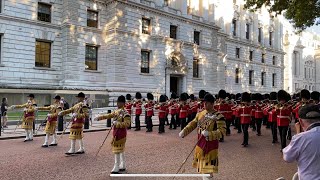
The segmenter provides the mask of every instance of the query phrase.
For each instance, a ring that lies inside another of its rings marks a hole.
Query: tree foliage
[[[294,27],[300,31],[306,29],[306,28],[311,26],[320,24],[320,19],[319,21],[320,13],[320,0],[244,0],[246,1],[245,8],[254,11],[264,6],[268,9],[270,13],[273,13],[277,15],[284,13],[285,18],[286,18],[292,23]]]

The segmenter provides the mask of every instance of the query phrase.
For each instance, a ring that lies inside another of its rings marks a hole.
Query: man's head
[[[280,103],[284,103],[287,102],[288,96],[287,97],[287,92],[283,90],[279,90],[277,94],[278,97],[277,98]]]
[[[200,90],[199,93],[199,99],[202,99],[200,100],[204,99],[205,95],[206,95],[206,91],[204,90]]]
[[[203,101],[205,102],[205,109],[208,111],[212,111],[214,106],[215,99],[213,95],[209,93],[207,93],[204,97]]]
[[[85,97],[85,94],[82,92],[80,92],[76,97],[78,98],[78,102],[80,102],[84,101]]]
[[[218,98],[221,99],[225,99],[227,96],[227,94],[225,90],[221,89],[218,93]]]
[[[303,89],[303,91],[302,89],[300,93],[301,99],[302,101],[306,101],[310,100],[310,96],[311,96],[309,91],[307,89]]]
[[[35,98],[34,94],[29,94],[27,97],[30,99],[28,100],[33,100]]]
[[[126,99],[126,98],[122,95],[118,97],[117,102],[117,107],[120,108],[124,107]]]
[[[309,126],[314,123],[319,122],[320,122],[320,113],[319,106],[310,104],[309,104],[302,106],[299,111],[299,115],[300,119],[299,120],[300,124],[304,131],[306,131]]]
[[[61,99],[62,98],[58,95],[54,97],[54,99],[55,103],[59,103]]]
[[[313,103],[317,104],[319,103],[320,93],[318,91],[313,91],[311,94],[311,99],[315,102]]]
[[[243,94],[242,92],[241,101],[244,103],[250,103],[251,101],[251,96],[248,92],[244,92]]]

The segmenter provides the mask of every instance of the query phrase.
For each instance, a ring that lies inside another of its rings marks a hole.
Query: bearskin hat
[[[140,92],[136,92],[135,98],[138,99],[142,99],[142,96]]]
[[[251,95],[251,99],[252,101],[256,100],[256,94],[255,93],[251,93],[250,97]]]
[[[131,100],[132,97],[131,94],[126,94],[126,100]]]
[[[277,94],[277,97],[278,101],[283,100],[287,100],[287,92],[284,90],[279,90]]]
[[[258,101],[264,100],[263,99],[263,98],[262,94],[258,93],[255,95],[255,99]]]
[[[270,100],[277,100],[277,92],[271,92],[270,95]]]
[[[165,95],[161,95],[159,99],[159,102],[166,102],[166,96]]]
[[[264,94],[263,99],[268,100],[266,99],[270,99],[270,94]]]
[[[225,99],[227,96],[227,94],[225,90],[221,89],[218,93],[218,98]]]
[[[118,97],[117,102],[120,102],[125,103],[125,97],[122,95]]]
[[[202,99],[203,99],[206,93],[206,91],[204,90],[200,90],[199,93],[199,98]]]
[[[147,93],[147,99],[149,100],[153,100],[154,98],[154,97],[151,93]]]
[[[171,99],[176,99],[177,97],[176,93],[173,92],[171,95]]]
[[[319,101],[320,95],[320,93],[317,91],[313,91],[311,94],[311,99],[317,101]]]
[[[204,101],[214,103],[215,101],[215,99],[213,95],[209,93],[207,93],[204,98]]]
[[[248,92],[244,92],[243,94],[242,92],[241,101],[244,102],[250,102],[251,101],[251,97],[249,93]]]
[[[300,93],[301,97],[300,95],[301,99],[303,98],[309,100],[310,98],[310,93],[307,89],[303,89],[303,91],[302,89]]]
[[[290,94],[288,92],[287,94],[286,98],[287,97],[286,101],[290,101],[292,99]]]
[[[236,100],[239,100],[241,97],[241,93],[237,93],[236,96]]]
[[[182,101],[186,101],[188,99],[188,95],[186,93],[182,93],[180,96],[180,100]]]
[[[190,97],[191,100],[195,100],[195,98],[194,94],[191,94]]]
[[[226,93],[226,97],[229,99],[231,99],[231,94],[230,93]]]
[[[232,94],[231,93],[230,98],[234,100],[236,96],[234,95],[236,94]]]

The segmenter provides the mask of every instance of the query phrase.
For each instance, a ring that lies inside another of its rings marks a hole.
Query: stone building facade
[[[243,10],[243,1],[201,0],[197,1],[185,0],[69,0],[30,0],[24,1],[2,0],[0,18],[1,52],[0,75],[1,94],[6,95],[11,93],[32,92],[47,100],[52,94],[75,94],[82,90],[92,98],[99,101],[100,105],[105,105],[107,97],[115,97],[120,94],[140,92],[144,94],[149,93],[170,95],[171,92],[180,92],[196,93],[202,88],[214,93],[223,88],[235,93],[244,91],[259,92],[266,92],[283,89],[284,63],[283,59],[282,40],[283,23],[276,17],[272,17],[264,10],[253,14]]]

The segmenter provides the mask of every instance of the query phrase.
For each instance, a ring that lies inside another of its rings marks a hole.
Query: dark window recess
[[[272,64],[275,65],[276,65],[276,56],[273,56],[272,60]]]
[[[199,59],[198,58],[194,58],[193,61],[193,77],[198,78],[199,76]]]
[[[265,82],[265,72],[262,72],[261,75],[261,85],[264,86]]]
[[[240,70],[241,69],[237,68],[235,70],[235,83],[238,84],[240,80]]]
[[[151,20],[146,18],[142,18],[142,33],[145,34],[150,34],[151,30]]]
[[[142,52],[141,50],[141,73],[149,73],[149,66],[150,56],[150,52],[148,51],[143,50]]]
[[[254,60],[253,59],[253,51],[250,51],[249,58],[250,61]]]
[[[231,26],[233,27],[231,27],[233,36],[234,36],[238,35],[236,34],[237,28],[237,20],[235,19],[233,19],[232,22]]]
[[[50,68],[51,50],[51,43],[49,42],[41,41],[37,40],[36,43],[36,48],[35,65],[37,67],[43,67]]]
[[[200,45],[200,32],[198,31],[194,31],[194,43],[198,45]]]
[[[85,62],[85,69],[88,70],[97,70],[98,51],[98,47],[89,45],[86,45],[86,49]]]
[[[38,3],[38,20],[41,21],[47,22],[51,22],[51,5],[46,4],[42,3]]]
[[[246,26],[246,39],[250,39],[250,24],[247,23]]]
[[[253,85],[253,77],[254,71],[253,70],[249,70],[249,85]]]
[[[89,27],[93,27],[97,28],[98,26],[98,12],[90,10],[87,10],[87,26]]]
[[[273,32],[269,32],[269,45],[272,46],[272,44]]]
[[[240,58],[240,48],[236,48],[236,58]]]
[[[177,26],[171,25],[170,26],[170,38],[177,39]]]
[[[262,53],[262,57],[261,62],[264,63],[265,63],[265,58],[266,54]]]
[[[274,72],[272,75],[272,86],[275,87],[276,83],[276,74]]]
[[[169,6],[169,0],[164,0],[164,6]]]
[[[258,42],[261,43],[262,41],[262,28],[260,28],[262,27],[258,28]]]

